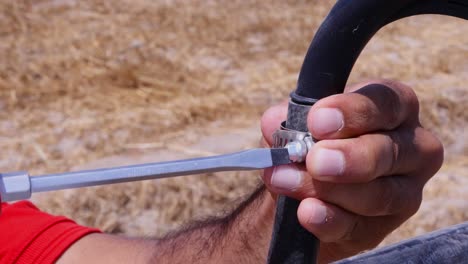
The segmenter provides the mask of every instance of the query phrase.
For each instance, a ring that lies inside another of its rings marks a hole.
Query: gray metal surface
[[[30,178],[27,172],[23,171],[18,172],[4,173],[0,173],[0,192],[2,201],[9,201],[25,199],[29,198],[31,195],[31,187]]]
[[[304,161],[309,150],[313,147],[314,143],[312,138],[311,133],[292,130],[285,127],[285,122],[283,122],[279,130],[276,130],[273,134],[273,147],[278,148],[284,147],[288,149],[291,161],[296,162],[300,162]]]
[[[208,157],[174,161],[127,166],[104,169],[82,171],[62,173],[31,177],[32,192],[42,192],[47,191],[100,185],[160,178],[221,171],[248,170],[256,170],[278,165],[290,163],[287,149],[253,149],[231,154]]]

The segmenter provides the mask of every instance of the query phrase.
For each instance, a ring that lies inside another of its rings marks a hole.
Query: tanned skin
[[[353,255],[376,246],[390,233],[417,211],[420,205],[424,184],[440,169],[443,159],[443,147],[439,140],[420,125],[419,118],[419,107],[416,95],[409,87],[393,81],[377,80],[347,87],[345,93],[324,98],[312,107],[308,116],[308,128],[316,139],[320,140],[308,154],[305,165],[294,165],[280,166],[264,172],[263,179],[266,189],[262,186],[228,216],[197,223],[178,232],[161,239],[130,239],[104,234],[92,234],[84,237],[69,248],[57,263],[265,263],[274,219],[275,198],[279,193],[301,200],[297,215],[302,226],[320,239],[319,263],[326,263]],[[266,144],[271,145],[272,134],[286,117],[287,103],[266,110],[261,122],[263,137]]]
[[[59,259],[58,263],[168,263],[265,263],[273,224],[274,201],[264,186],[260,186],[250,197],[241,203],[235,211],[224,217],[210,219],[193,223],[183,229],[159,239],[124,238],[118,236],[102,234],[92,234],[84,237],[76,243]]]

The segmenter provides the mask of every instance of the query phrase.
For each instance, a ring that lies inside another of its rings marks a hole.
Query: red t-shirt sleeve
[[[21,201],[13,204],[1,203],[0,224],[0,263],[53,263],[75,242],[84,236],[91,233],[100,232],[99,230],[78,225],[74,221],[62,216],[55,216],[42,212],[29,201]]]

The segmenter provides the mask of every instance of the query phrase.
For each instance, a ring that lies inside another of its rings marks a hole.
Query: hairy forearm
[[[185,229],[177,232],[157,241],[155,246],[153,258],[154,262],[185,263],[190,259],[190,263],[228,263],[232,262],[243,263],[258,263],[265,262],[267,254],[273,220],[273,215],[274,201],[263,187],[253,194],[228,216],[224,217],[196,223]]]
[[[263,185],[235,210],[227,216],[204,221],[197,222],[175,233],[172,233],[161,239],[126,238],[119,236],[103,234],[92,234],[84,237],[71,246],[59,259],[58,263],[188,263],[258,263],[265,262],[273,223],[274,201]]]

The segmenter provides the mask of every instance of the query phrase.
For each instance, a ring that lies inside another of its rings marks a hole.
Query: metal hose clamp
[[[310,132],[304,132],[288,129],[286,128],[285,121],[281,123],[281,128],[273,133],[273,147],[278,148],[282,147],[287,148],[290,155],[291,161],[296,162],[300,162],[304,161],[307,154],[314,144],[312,136]]]

